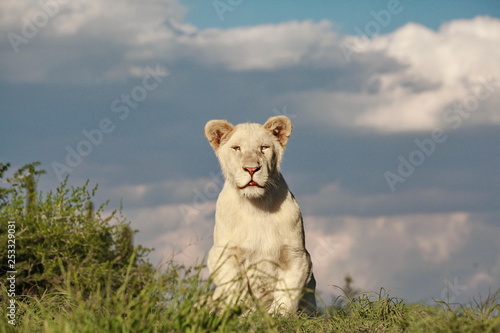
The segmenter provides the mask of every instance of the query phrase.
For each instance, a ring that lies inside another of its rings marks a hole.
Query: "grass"
[[[312,317],[301,315],[288,317],[272,316],[259,310],[249,314],[238,308],[230,309],[218,314],[211,313],[209,307],[199,303],[202,296],[210,292],[209,282],[199,278],[200,267],[186,267],[170,262],[162,274],[158,274],[139,290],[130,290],[131,269],[127,273],[122,286],[116,290],[111,289],[109,283],[96,281],[95,289],[88,294],[87,286],[79,287],[78,276],[69,271],[64,273],[65,284],[59,290],[37,296],[17,296],[16,327],[4,321],[0,325],[0,332],[162,332],[234,332],[238,331],[259,332],[500,332],[499,304],[500,292],[492,294],[485,300],[453,308],[446,303],[430,306],[419,304],[408,304],[382,290],[378,293],[365,293],[352,298],[343,298],[342,306],[330,306],[323,309],[322,314]],[[0,309],[2,318],[6,317],[6,306]],[[1,299],[7,299],[5,287],[1,292]]]

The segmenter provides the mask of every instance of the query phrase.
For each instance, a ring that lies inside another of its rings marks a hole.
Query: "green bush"
[[[15,248],[16,292],[17,296],[28,295],[38,295],[64,288],[66,280],[65,272],[71,272],[77,279],[83,292],[88,293],[106,282],[113,289],[117,289],[123,284],[127,267],[131,265],[133,269],[131,280],[139,290],[152,271],[152,266],[143,259],[150,250],[139,246],[133,246],[133,232],[123,216],[116,210],[107,215],[104,210],[106,204],[102,204],[94,213],[92,200],[98,187],[88,190],[88,181],[84,186],[68,188],[66,180],[58,188],[45,194],[35,191],[39,176],[45,172],[36,170],[40,163],[33,163],[23,167],[14,173],[13,177],[7,180],[8,188],[2,188],[0,194],[0,244],[7,244],[7,226],[9,222],[15,225]],[[0,251],[1,264],[0,269],[0,278],[5,282],[5,274],[9,270],[7,258],[7,246],[1,246]],[[9,165],[4,163],[0,168],[0,178],[2,178]]]

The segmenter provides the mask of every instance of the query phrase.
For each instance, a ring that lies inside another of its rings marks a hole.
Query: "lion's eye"
[[[239,151],[242,149],[238,146],[235,146],[231,147],[234,151]]]
[[[271,147],[268,146],[261,146],[260,148],[261,152],[263,152],[269,148]]]

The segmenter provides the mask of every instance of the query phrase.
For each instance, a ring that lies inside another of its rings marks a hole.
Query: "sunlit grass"
[[[97,284],[95,290],[87,294],[87,286],[81,287],[70,271],[65,274],[65,288],[38,296],[19,297],[16,328],[2,320],[0,332],[209,332],[234,332],[238,331],[261,332],[500,332],[500,320],[498,316],[500,293],[494,293],[480,301],[476,300],[467,305],[452,307],[445,303],[434,306],[419,304],[408,304],[398,298],[390,296],[383,289],[378,293],[367,293],[348,299],[339,306],[324,307],[318,316],[272,316],[263,311],[249,313],[240,308],[229,309],[216,314],[211,311],[212,307],[199,302],[210,292],[209,282],[200,279],[200,267],[189,268],[170,262],[164,272],[155,276],[138,291],[129,289],[129,278],[116,292],[106,284]],[[1,307],[2,318],[6,316],[5,307]],[[2,289],[2,299],[6,298],[5,289]]]

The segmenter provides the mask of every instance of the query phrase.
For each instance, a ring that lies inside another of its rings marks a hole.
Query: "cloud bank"
[[[7,38],[3,43],[1,72],[6,81],[78,83],[110,82],[138,76],[141,67],[147,64],[160,63],[168,67],[180,61],[192,61],[200,66],[213,67],[232,72],[266,71],[280,74],[287,69],[310,68],[310,75],[322,70],[333,87],[320,86],[284,93],[278,97],[303,109],[317,125],[340,126],[373,130],[385,133],[430,130],[436,127],[500,123],[500,117],[495,108],[499,101],[500,20],[485,16],[449,22],[436,31],[411,22],[392,33],[375,36],[364,44],[362,49],[352,49],[352,57],[346,58],[342,48],[346,40],[362,37],[350,36],[339,36],[328,21],[285,22],[280,24],[228,29],[214,29],[200,30],[182,21],[185,9],[173,1],[152,1],[142,5],[132,1],[112,1],[113,12],[107,11],[99,1],[53,1],[45,2],[30,1],[21,3],[14,1],[2,2],[2,30]],[[462,111],[456,110],[456,104],[461,104]],[[309,80],[297,76],[295,80]]]

